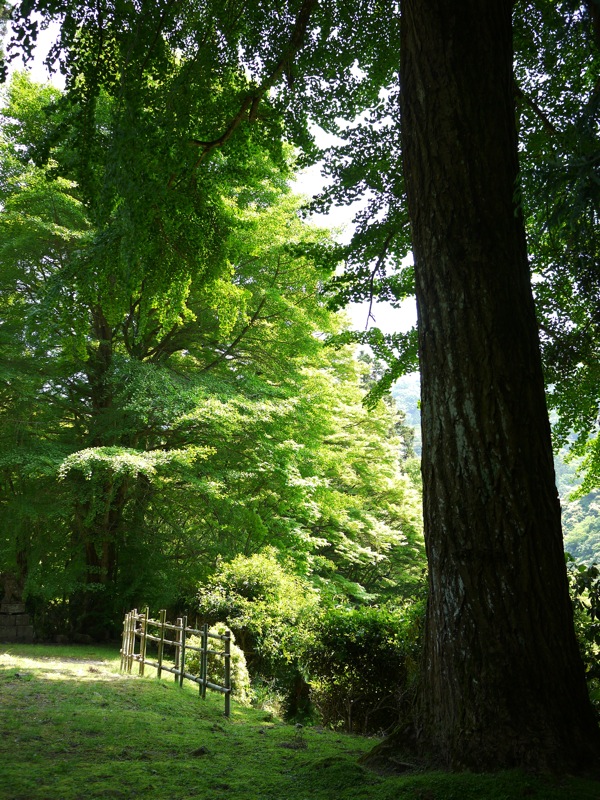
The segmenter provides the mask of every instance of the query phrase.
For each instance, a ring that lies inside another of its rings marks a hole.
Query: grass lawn
[[[157,682],[152,668],[146,677],[119,674],[119,652],[98,646],[0,645],[0,800],[91,800],[95,798],[147,798],[151,800],[436,800],[516,800],[523,797],[544,800],[600,800],[600,782],[572,778],[534,777],[517,772],[483,775],[425,772],[383,777],[358,765],[357,758],[373,746],[375,740],[307,727],[300,731],[260,710],[241,707],[233,701],[231,718],[223,717],[223,696],[209,693],[206,700],[198,698],[198,687],[191,683],[180,689],[171,676]]]

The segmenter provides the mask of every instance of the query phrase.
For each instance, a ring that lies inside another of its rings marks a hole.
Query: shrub
[[[275,551],[269,548],[250,557],[239,556],[223,565],[199,591],[197,598],[197,612],[205,620],[223,619],[234,633],[245,654],[253,681],[270,686],[279,698],[287,718],[300,718],[307,711],[308,689],[298,669],[298,656],[307,628],[306,620],[315,615],[319,600],[318,595],[306,581],[290,572],[277,560]]]
[[[323,612],[314,626],[311,639],[306,645],[302,656],[302,664],[311,686],[311,696],[326,725],[343,728],[349,732],[371,733],[385,731],[399,722],[409,709],[418,672],[422,623],[424,614],[424,603],[420,602],[402,611],[366,607],[357,609],[328,609]]]
[[[236,645],[234,637],[231,633],[230,657],[230,672],[232,695],[237,701],[245,705],[249,705],[252,695],[249,672],[247,668],[246,661],[243,651]],[[218,685],[223,685],[224,673],[224,659],[217,654],[209,652],[207,658],[207,680]],[[193,650],[187,650],[185,660],[186,671],[193,675],[200,675],[200,652]],[[220,622],[208,629],[210,634],[222,636],[226,630],[226,626]],[[201,646],[201,637],[193,636],[188,638],[188,644],[197,647]],[[216,649],[209,638],[209,650]]]
[[[596,564],[587,565],[576,561],[567,554],[567,566],[571,599],[573,604],[575,629],[584,663],[590,696],[600,718],[600,567]]]

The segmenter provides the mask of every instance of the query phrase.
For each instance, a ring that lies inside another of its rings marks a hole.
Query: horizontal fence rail
[[[182,687],[184,678],[197,683],[202,697],[206,697],[206,688],[222,693],[225,699],[225,716],[230,717],[231,687],[231,633],[227,630],[224,635],[210,633],[207,623],[200,629],[188,627],[186,616],[178,618],[175,624],[166,622],[166,610],[160,610],[159,619],[150,619],[148,607],[144,612],[139,612],[135,609],[125,615],[121,652],[121,671],[132,672],[133,663],[137,662],[139,666],[139,675],[144,675],[145,664],[157,669],[157,678],[161,678],[163,672],[172,673],[176,682]],[[209,654],[223,659],[223,684],[213,683],[207,679],[208,658]],[[199,675],[194,675],[185,671],[186,653],[190,651],[199,652],[200,670]],[[147,642],[156,643],[157,657],[154,661],[147,657]],[[173,649],[173,664],[165,663],[164,655],[166,650]],[[188,637],[199,636],[201,645],[197,646],[188,642]],[[209,640],[218,641],[222,647],[213,649],[209,645]]]

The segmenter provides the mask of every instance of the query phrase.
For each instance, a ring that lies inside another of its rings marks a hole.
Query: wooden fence
[[[166,623],[166,611],[162,609],[158,620],[149,618],[149,609],[141,613],[135,609],[125,615],[121,653],[121,670],[131,673],[134,660],[139,664],[139,674],[144,676],[144,666],[148,665],[157,668],[157,678],[161,678],[162,672],[172,673],[176,682],[181,686],[185,678],[198,684],[201,696],[205,697],[207,688],[224,694],[225,702],[225,716],[229,717],[231,696],[231,635],[229,631],[222,635],[210,633],[206,624],[199,630],[187,626],[187,617],[178,618],[176,624]],[[223,659],[223,685],[213,683],[207,680],[208,654],[213,654]],[[185,671],[186,652],[193,651],[200,653],[200,675],[193,675]],[[157,647],[157,660],[152,660],[147,657],[147,642],[154,642]],[[223,649],[209,649],[209,640],[218,640],[223,644]],[[168,649],[173,649],[173,662],[165,662],[164,655]],[[198,636],[201,643],[199,647],[188,642],[189,636]]]

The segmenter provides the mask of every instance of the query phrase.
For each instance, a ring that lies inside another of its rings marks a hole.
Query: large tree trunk
[[[574,632],[563,553],[559,504],[555,487],[550,435],[523,223],[515,200],[518,166],[512,71],[511,0],[403,0],[401,54],[401,109],[404,165],[415,256],[422,390],[424,517],[430,580],[423,677],[414,733],[419,750],[447,766],[486,769],[519,765],[542,766],[576,765],[596,758],[599,741]]]

